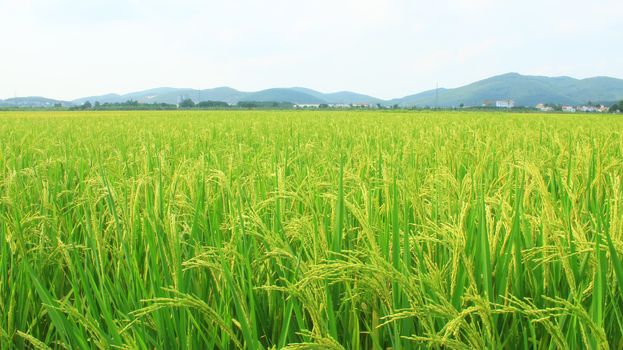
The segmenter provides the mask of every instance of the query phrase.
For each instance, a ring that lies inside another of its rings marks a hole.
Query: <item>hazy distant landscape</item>
[[[589,103],[599,103],[609,106],[623,99],[623,79],[604,77],[598,77],[583,79],[576,79],[568,77],[549,77],[521,75],[516,73],[508,73],[479,81],[457,88],[444,88],[434,89],[398,98],[386,100],[354,92],[346,91],[331,93],[324,93],[302,87],[284,88],[274,88],[253,92],[244,92],[228,87],[223,87],[199,90],[195,89],[164,87],[119,95],[115,94],[81,97],[71,101],[62,101],[39,97],[24,97],[0,100],[0,106],[49,107],[59,104],[63,106],[78,106],[88,101],[92,103],[123,103],[127,101],[134,101],[147,104],[178,104],[181,100],[190,99],[197,103],[203,101],[221,101],[232,105],[242,101],[269,102],[286,102],[294,104],[363,104],[406,107],[440,107],[481,106],[485,100],[513,99],[516,106],[533,107],[540,103],[577,106]]]

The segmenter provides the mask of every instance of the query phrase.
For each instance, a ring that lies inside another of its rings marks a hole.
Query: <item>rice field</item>
[[[418,112],[169,111],[163,112],[1,112],[0,116],[0,349],[623,349],[623,117],[610,115],[552,115],[475,112]]]

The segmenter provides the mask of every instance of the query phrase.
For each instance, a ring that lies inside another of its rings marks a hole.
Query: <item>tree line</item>
[[[164,110],[187,109],[286,109],[293,108],[294,104],[287,102],[263,101],[241,101],[232,105],[226,102],[220,101],[203,101],[196,103],[191,99],[185,99],[178,104],[156,103],[143,103],[133,100],[129,100],[125,102],[115,103],[101,103],[97,101],[93,103],[86,101],[82,105],[69,107],[69,110]]]
[[[620,101],[612,106],[611,108],[610,106],[610,112],[614,113],[618,113],[623,112],[623,100]]]
[[[221,101],[203,101],[196,103],[191,99],[185,99],[178,104],[158,103],[140,103],[134,100],[129,100],[125,102],[113,103],[101,103],[97,101],[93,103],[86,101],[82,105],[69,107],[69,110],[165,110],[188,109],[293,109],[295,104],[288,102],[262,101],[241,101],[235,104],[231,104]],[[610,113],[623,113],[623,99],[609,108]],[[431,109],[431,107],[416,107],[408,108],[395,105],[386,108],[395,109]],[[550,107],[555,111],[562,111],[562,105],[554,104],[545,104],[546,107]],[[470,107],[466,109],[487,109],[498,110],[497,108],[485,107]],[[534,108],[526,107],[514,107],[513,110],[531,110]],[[323,109],[329,108],[329,105],[321,104],[318,108]],[[53,107],[56,109],[62,108],[61,104],[57,104]],[[16,109],[14,108],[2,108],[5,109]],[[589,106],[594,105],[589,102]],[[379,103],[378,108],[382,108]],[[461,105],[461,109],[465,108]]]

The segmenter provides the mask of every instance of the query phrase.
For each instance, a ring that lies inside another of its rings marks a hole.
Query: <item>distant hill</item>
[[[253,92],[245,92],[227,87],[220,87],[216,88],[200,90],[194,89],[160,88],[120,95],[112,94],[85,97],[74,100],[73,103],[79,105],[87,101],[105,103],[117,103],[129,100],[135,100],[141,103],[177,103],[180,98],[189,98],[196,102],[205,101],[222,101],[234,104],[241,101],[246,101],[269,102],[267,101],[317,104],[326,103],[380,103],[384,101],[374,97],[347,91],[332,93],[322,93],[308,88],[274,88]]]
[[[384,101],[375,97],[367,95],[346,91],[337,92],[333,93],[321,93],[317,91],[311,89],[300,87],[296,87],[291,89],[293,89],[307,94],[318,98],[328,103],[338,104],[361,103],[383,103]]]
[[[254,101],[265,102],[270,101],[281,102],[304,103],[313,103],[318,104],[327,102],[326,100],[294,89],[286,88],[274,88],[248,94],[241,99],[243,101]]]
[[[432,90],[388,101],[389,104],[397,104],[401,106],[430,106],[449,107],[463,105],[468,106],[480,106],[484,100],[507,99],[513,99],[516,106],[533,106],[539,103],[551,103],[577,105],[584,104],[590,101],[597,102],[617,101],[623,98],[623,80],[607,77],[597,77],[585,79],[577,79],[569,77],[557,77],[527,76],[514,73],[508,73],[479,81],[459,88],[447,89]]]
[[[61,104],[63,106],[71,106],[72,102],[50,99],[44,97],[32,96],[30,97],[21,97],[11,98],[4,100],[0,100],[0,107],[29,107],[46,108],[53,107],[57,104]]]

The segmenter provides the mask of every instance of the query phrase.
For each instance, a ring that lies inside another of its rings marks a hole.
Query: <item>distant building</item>
[[[575,107],[571,106],[562,106],[562,111],[564,112],[575,113],[577,111]]]
[[[554,110],[555,109],[542,103],[540,103],[535,106],[536,109],[542,112],[550,112]]]
[[[294,104],[294,108],[304,109],[319,108],[320,108],[320,104]]]
[[[498,108],[513,108],[515,104],[514,105],[514,100],[508,99],[504,100],[497,100],[495,106]]]
[[[597,107],[593,106],[581,106],[576,109],[582,112],[597,112]]]
[[[514,100],[510,99],[504,99],[502,100],[484,100],[482,106],[485,107],[508,108],[513,108],[515,105]]]
[[[583,105],[585,106],[580,106],[576,107],[577,112],[578,111],[592,113],[601,113],[608,112],[609,108],[603,105],[593,106],[588,105],[590,106]]]

